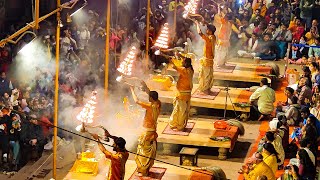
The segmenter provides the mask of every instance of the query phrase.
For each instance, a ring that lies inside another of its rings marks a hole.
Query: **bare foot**
[[[210,90],[206,90],[204,91],[199,91],[199,94],[202,95],[210,95],[212,92]]]
[[[142,173],[138,173],[137,176],[142,177],[144,175]]]
[[[261,115],[258,120],[259,121],[263,120],[265,117],[264,115]]]

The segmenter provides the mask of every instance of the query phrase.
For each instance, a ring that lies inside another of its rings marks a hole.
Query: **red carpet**
[[[219,72],[228,73],[232,73],[234,70],[236,66],[236,64],[226,64],[226,65],[222,67],[218,67],[214,66],[214,72]]]
[[[137,170],[133,173],[129,180],[161,180],[164,174],[165,174],[166,168],[157,167],[153,167],[150,169],[149,176],[147,177],[141,177],[137,176]]]
[[[202,92],[196,91],[192,94],[193,99],[194,98],[207,99],[214,100],[217,95],[218,95],[220,91],[221,90],[217,88],[213,88],[211,89],[212,93],[213,94],[208,95],[200,93]]]
[[[251,92],[246,90],[242,90],[240,94],[237,98],[236,102],[234,103],[248,103],[249,101],[249,99],[253,92]]]
[[[169,124],[167,124],[167,125],[163,132],[161,133],[164,134],[177,135],[184,136],[188,136],[190,132],[191,132],[195,124],[195,122],[188,122],[184,131],[175,131],[171,129]]]
[[[190,180],[212,180],[212,178],[213,174],[208,171],[200,170],[196,171],[193,171],[189,179]]]
[[[265,66],[257,66],[255,72],[256,70],[256,73],[257,75],[262,74],[270,74],[272,69],[271,67]]]

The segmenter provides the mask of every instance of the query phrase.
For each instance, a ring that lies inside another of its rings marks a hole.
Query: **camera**
[[[286,166],[285,165],[284,170],[291,170],[291,166]]]

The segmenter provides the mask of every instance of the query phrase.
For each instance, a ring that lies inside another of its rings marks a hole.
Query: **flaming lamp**
[[[200,0],[190,0],[186,6],[184,8],[185,10],[183,14],[183,18],[187,18],[189,14],[196,14],[196,10],[198,5],[198,1]]]
[[[158,38],[157,39],[155,44],[153,45],[160,48],[161,49],[167,49],[168,47],[169,32],[168,23],[165,23],[163,28],[162,29]]]
[[[121,63],[117,69],[117,71],[118,71],[124,75],[130,76],[132,75],[132,71],[133,63],[136,57],[137,51],[136,47],[134,46],[132,46],[131,49],[124,60]]]
[[[76,129],[77,131],[86,132],[85,127],[85,123],[89,123],[89,124],[93,123],[94,113],[95,112],[96,98],[97,92],[95,91],[93,91],[90,99],[85,105],[81,112],[77,115],[76,119],[82,122],[82,124],[76,127]]]

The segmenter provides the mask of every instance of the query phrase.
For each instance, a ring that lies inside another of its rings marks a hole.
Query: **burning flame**
[[[80,121],[84,123],[93,123],[94,114],[96,106],[95,108],[96,103],[97,105],[96,100],[96,96],[97,92],[93,90],[92,95],[90,99],[85,105],[81,112],[78,114],[76,118]]]
[[[198,1],[200,0],[190,0],[186,6],[184,8],[185,10],[183,14],[183,18],[188,18],[186,17],[190,14],[196,14],[196,10],[198,5]]]
[[[132,74],[132,69],[134,60],[136,56],[137,50],[135,46],[132,46],[130,51],[129,52],[127,56],[121,63],[117,69],[119,72],[125,75],[131,76]]]
[[[163,28],[160,33],[160,35],[157,39],[155,45],[156,46],[163,49],[167,49],[168,47],[168,41],[169,37],[168,33],[169,33],[168,23],[165,23]]]

